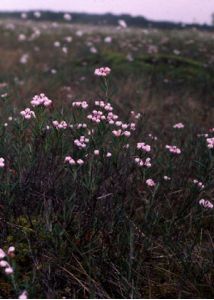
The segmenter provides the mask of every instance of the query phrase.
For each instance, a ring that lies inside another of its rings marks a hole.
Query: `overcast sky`
[[[134,15],[142,15],[148,18],[156,20],[167,20],[187,22],[195,21],[201,23],[211,23],[211,15],[214,11],[214,0],[0,0],[0,10],[17,10],[40,9],[47,9],[65,11],[97,13],[101,13],[110,12],[118,14],[121,13],[128,13]]]

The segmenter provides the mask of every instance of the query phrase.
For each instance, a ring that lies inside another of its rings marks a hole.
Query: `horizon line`
[[[143,18],[148,21],[157,22],[167,22],[177,24],[196,25],[202,26],[204,25],[208,26],[213,27],[213,25],[209,23],[206,22],[202,23],[195,21],[197,22],[192,22],[176,21],[164,19],[158,19],[160,20],[155,19],[151,19],[142,15],[137,15],[130,13],[123,13],[117,14],[119,13],[105,12],[101,13],[95,12],[96,13],[81,11],[73,11],[65,10],[47,9],[42,8],[40,9],[36,9],[22,10],[18,9],[10,10],[12,9],[7,9],[1,10],[0,8],[0,13],[26,13],[39,11],[40,12],[45,12],[62,13],[77,14],[81,14],[96,15],[100,16],[108,14],[115,16],[129,16],[133,18],[137,18],[138,17]]]

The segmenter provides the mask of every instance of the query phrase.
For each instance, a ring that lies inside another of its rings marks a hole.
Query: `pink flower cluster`
[[[151,158],[147,158],[144,160],[143,160],[138,157],[135,158],[135,163],[137,163],[137,165],[143,167],[141,166],[149,167],[147,168],[151,167]]]
[[[82,136],[78,139],[76,139],[75,138],[74,143],[77,147],[81,149],[86,148],[87,144],[88,142],[89,144],[89,139],[84,136]]]
[[[193,182],[195,184],[201,189],[203,189],[205,187],[202,182],[201,182],[196,179],[194,179]]]
[[[3,251],[4,250],[0,248],[0,267],[4,269],[5,274],[10,275],[14,273],[14,270],[13,269],[6,259],[8,257],[14,257],[15,247],[12,246],[8,248],[7,254]]]
[[[87,117],[87,118],[96,123],[100,123],[102,121],[100,120],[105,120],[106,118],[102,111],[93,110],[91,115],[90,113]]]
[[[173,128],[182,129],[184,128],[184,124],[182,123],[178,123],[174,125]]]
[[[112,133],[115,137],[125,136],[128,137],[132,134],[131,133],[130,131],[123,131],[120,129],[118,130],[113,130]]]
[[[128,127],[128,125],[127,124],[123,124],[122,121],[116,121],[115,124],[117,127],[121,127],[120,126],[124,129],[127,129]]]
[[[19,113],[21,114],[19,115],[23,116],[24,119],[31,119],[32,117],[35,118],[36,117],[34,111],[33,111],[29,108],[27,108]]]
[[[111,123],[111,125],[115,123],[115,121],[119,118],[118,115],[115,114],[111,112],[109,112],[107,116],[107,120],[110,125]]]
[[[214,137],[212,138],[208,138],[206,139],[208,148],[213,149],[214,147]]]
[[[151,146],[144,143],[144,142],[141,142],[137,143],[137,149],[144,150],[146,152],[150,152],[151,150]]]
[[[213,204],[208,200],[202,199],[199,201],[199,204],[205,208],[207,208],[212,209],[213,208]]]
[[[6,167],[5,166],[5,159],[1,157],[0,158],[0,168]]]
[[[174,154],[181,154],[181,150],[176,146],[168,145],[164,146],[166,147],[166,149],[170,150],[168,151]]]
[[[81,159],[76,160],[76,161],[70,156],[66,156],[65,158],[65,162],[69,163],[71,165],[76,165],[76,164],[80,165],[84,164],[84,161]]]
[[[94,74],[97,76],[105,77],[109,75],[111,71],[112,70],[108,67],[103,67],[95,69],[95,70]]]
[[[142,116],[141,115],[140,113],[137,113],[133,111],[131,111],[131,115],[136,119],[138,119]]]
[[[68,126],[66,122],[64,121],[59,122],[56,120],[52,122],[53,126],[57,129],[66,129]]]
[[[147,186],[152,187],[154,187],[156,184],[153,179],[147,179],[146,182]]]
[[[41,95],[35,95],[32,100],[31,103],[31,104],[33,107],[42,106],[47,107],[51,105],[52,104],[52,100],[51,100],[47,97],[46,97],[44,93],[39,94]]]
[[[88,108],[88,103],[85,101],[76,101],[71,104],[73,105],[71,106],[80,108],[84,109]]]
[[[113,108],[110,103],[105,103],[105,102],[101,100],[102,101],[95,101],[95,106],[98,106],[105,109],[107,111],[112,111],[113,109]]]
[[[110,125],[114,125],[118,127],[121,127],[121,129],[116,129],[112,131],[113,135],[117,137],[124,136],[129,137],[131,134],[130,130],[135,131],[134,130],[136,129],[136,124],[132,122],[133,123],[128,124],[124,123],[123,122],[118,120],[118,115],[117,115],[112,112],[113,108],[110,103],[107,103],[101,100],[102,101],[95,101],[95,106],[99,106],[99,107],[104,109],[104,111],[100,110],[94,110],[86,117],[93,122],[98,123],[100,123],[102,121],[107,121]],[[105,114],[106,110],[108,112],[107,115]],[[128,129],[130,129],[129,130],[125,130]]]

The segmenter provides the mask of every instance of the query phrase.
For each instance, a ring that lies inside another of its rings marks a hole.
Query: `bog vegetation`
[[[213,119],[214,56],[212,32],[201,32],[195,29],[164,31],[153,29],[129,28],[122,19],[118,27],[73,25],[68,14],[63,16],[70,24],[30,21],[24,13],[21,20],[3,20],[0,24],[0,114],[1,118],[0,131],[0,297],[41,298],[196,298],[210,298],[214,296],[213,279],[214,134]],[[36,12],[35,18],[40,18],[40,13]]]

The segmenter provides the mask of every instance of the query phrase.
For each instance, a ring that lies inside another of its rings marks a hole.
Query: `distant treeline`
[[[121,19],[125,21],[129,27],[157,28],[164,29],[170,29],[197,28],[203,30],[214,30],[214,26],[209,25],[205,24],[202,25],[198,24],[191,24],[177,23],[166,21],[152,21],[147,19],[142,16],[138,16],[134,17],[130,15],[126,14],[116,15],[110,13],[102,14],[73,13],[69,13],[72,17],[72,21],[66,21],[64,18],[64,12],[41,11],[41,17],[38,18],[34,15],[35,11],[27,12],[27,18],[31,20],[35,20],[40,21],[38,20],[57,22],[64,22],[68,23],[68,22],[85,24],[98,25],[117,25],[119,20]],[[20,20],[22,12],[0,12],[0,18],[15,18]]]

